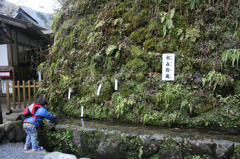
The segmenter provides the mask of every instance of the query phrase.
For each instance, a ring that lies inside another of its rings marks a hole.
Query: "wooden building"
[[[16,18],[14,18],[0,14],[0,78],[2,79],[1,83],[4,84],[4,81],[10,81],[23,80],[29,80],[38,78],[35,71],[31,69],[34,62],[38,60],[38,53],[46,49],[50,43],[50,39],[49,30],[46,29],[40,26],[37,21],[28,14],[21,8],[17,12]]]

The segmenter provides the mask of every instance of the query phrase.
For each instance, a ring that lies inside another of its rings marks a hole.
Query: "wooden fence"
[[[17,101],[19,108],[20,110],[21,108],[21,104],[23,103],[25,109],[26,107],[27,102],[26,95],[26,89],[28,93],[28,103],[29,105],[32,104],[32,95],[35,97],[34,98],[34,102],[36,102],[36,88],[40,87],[39,86],[39,82],[36,82],[35,79],[32,83],[34,83],[31,85],[31,82],[28,80],[25,84],[25,81],[22,81],[22,85],[20,85],[20,81],[17,81],[17,86],[13,80],[12,85],[11,87],[7,81],[6,84],[6,92],[7,108],[7,112],[11,113],[10,104],[10,97],[9,88],[12,88],[12,104],[14,109],[16,109],[16,98],[17,96]],[[22,92],[22,97],[23,101],[21,101],[21,94]],[[32,93],[31,95],[31,89],[33,89],[33,94]],[[17,91],[17,94],[15,94],[15,91]]]

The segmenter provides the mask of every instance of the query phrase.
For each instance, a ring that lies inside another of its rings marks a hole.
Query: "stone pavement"
[[[0,97],[1,107],[2,111],[3,121],[6,120],[15,121],[21,114],[24,110],[25,109],[22,103],[21,109],[17,106],[19,105],[16,105],[16,109],[14,109],[11,105],[10,109],[12,110],[12,113],[8,115],[6,115],[7,110],[7,106],[6,97],[2,96]]]
[[[23,150],[24,144],[23,142],[10,142],[6,140],[6,141],[0,143],[0,159],[30,159],[28,158],[35,159],[77,159],[77,157],[75,155],[62,153],[58,152],[53,152],[39,151],[40,152],[25,151]],[[21,110],[17,105],[15,110],[13,107],[11,107],[12,113],[8,115],[6,115],[7,110],[7,106],[6,97],[0,96],[1,107],[2,113],[3,121],[16,121],[20,116],[24,110],[25,109],[23,105],[22,104]],[[79,158],[82,159],[90,159],[88,158]]]
[[[24,145],[20,142],[16,143],[10,143],[0,144],[0,158],[3,159],[77,159],[77,157],[75,155],[58,152],[46,152],[45,150],[41,151],[38,151],[34,152],[30,150],[26,151],[23,150]],[[89,158],[78,158],[81,159],[91,159]]]

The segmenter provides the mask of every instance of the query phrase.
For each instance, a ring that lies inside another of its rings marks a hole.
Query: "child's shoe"
[[[32,151],[39,151],[43,150],[43,147],[39,146],[37,148],[33,148]]]
[[[24,146],[24,150],[26,151],[31,149],[33,147],[31,146]]]

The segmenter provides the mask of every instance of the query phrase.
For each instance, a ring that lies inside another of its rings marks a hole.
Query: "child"
[[[32,149],[32,151],[36,151],[43,150],[43,147],[42,147],[38,145],[37,136],[37,129],[42,123],[43,125],[43,119],[45,118],[49,120],[54,120],[56,116],[51,114],[46,110],[47,106],[47,101],[44,99],[41,98],[37,100],[37,104],[35,104],[33,104],[28,107],[28,111],[33,111],[33,116],[28,117],[24,120],[23,127],[24,130],[27,134],[24,150],[28,150]],[[37,105],[36,110],[35,107],[36,105]]]

